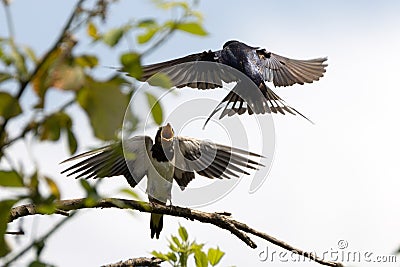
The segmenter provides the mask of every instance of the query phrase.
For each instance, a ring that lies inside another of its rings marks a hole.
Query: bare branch
[[[7,26],[10,39],[14,39],[15,35],[14,25],[10,9],[10,3],[6,0],[4,0],[2,1],[4,6],[6,19],[7,22]]]
[[[103,267],[129,267],[142,266],[159,267],[163,260],[153,257],[151,258],[141,257],[139,258],[134,258],[124,261],[122,261],[115,263],[102,266]]]
[[[108,198],[100,200],[94,205],[89,207],[85,205],[86,198],[81,198],[79,199],[63,200],[55,202],[57,209],[67,212],[68,211],[90,208],[115,208],[136,210],[143,212],[162,214],[185,218],[202,222],[212,224],[218,227],[229,231],[253,249],[257,247],[257,246],[246,233],[247,233],[257,236],[286,250],[296,253],[323,265],[335,267],[341,267],[344,266],[340,263],[328,261],[315,257],[316,256],[303,250],[296,248],[276,238],[252,228],[241,222],[235,220],[223,213],[211,213],[175,206],[166,206],[158,204],[151,204],[146,202],[140,201],[112,198]],[[30,215],[41,214],[34,204],[27,204],[12,208],[10,212],[10,216],[9,223],[19,218]]]

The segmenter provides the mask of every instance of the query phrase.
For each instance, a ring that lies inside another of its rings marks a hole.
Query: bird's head
[[[237,42],[239,41],[234,40],[230,40],[226,42],[223,46],[224,49],[226,47],[233,43]]]
[[[158,155],[159,156],[161,160],[170,160],[172,159],[174,155],[173,146],[174,135],[174,131],[171,125],[168,123],[167,125],[160,127],[159,128],[156,135],[155,142],[155,143],[152,149],[153,151],[153,157]]]
[[[160,127],[161,129],[161,134],[160,134],[162,141],[166,141],[169,142],[173,140],[174,135],[174,131],[172,127],[168,122],[167,125]]]

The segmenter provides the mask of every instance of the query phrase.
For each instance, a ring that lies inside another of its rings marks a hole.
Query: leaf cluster
[[[200,267],[217,266],[225,253],[218,248],[209,248],[208,251],[204,249],[205,243],[197,243],[195,240],[190,242],[188,233],[186,229],[181,225],[178,230],[178,236],[172,235],[168,241],[169,245],[169,251],[164,253],[163,252],[153,251],[152,255],[164,261],[169,263],[172,267],[184,267],[188,266],[190,259],[194,260],[195,266]]]
[[[130,100],[135,90],[135,86],[127,75],[115,71],[107,77],[97,75],[99,69],[104,70],[100,61],[102,57],[93,50],[82,51],[81,47],[104,46],[116,55],[122,71],[127,73],[131,76],[139,79],[142,73],[141,66],[142,58],[152,52],[176,31],[202,36],[207,34],[203,28],[201,15],[193,9],[192,5],[185,2],[163,1],[155,1],[156,8],[166,11],[179,10],[180,18],[163,21],[157,18],[131,19],[119,26],[107,29],[107,19],[114,0],[98,0],[92,1],[78,0],[74,10],[52,46],[47,49],[41,56],[32,48],[35,44],[19,44],[11,30],[8,36],[0,36],[0,190],[8,191],[7,197],[0,197],[0,259],[13,251],[6,241],[9,215],[10,209],[18,203],[25,202],[34,203],[42,212],[47,214],[58,213],[53,201],[60,199],[62,193],[55,179],[41,173],[35,159],[31,157],[31,162],[21,162],[18,155],[9,153],[13,145],[29,136],[32,141],[38,143],[49,142],[55,145],[61,140],[65,141],[69,154],[74,154],[80,147],[80,130],[74,126],[79,118],[75,110],[80,110],[88,119],[94,137],[105,142],[118,140],[123,130],[135,131],[138,121],[135,110],[127,109]],[[152,92],[145,92],[145,96],[155,124],[163,124],[163,110],[161,104]],[[96,188],[85,181],[81,181],[81,187],[86,193],[88,206],[99,198]],[[31,266],[44,266],[39,256],[45,245],[45,241],[31,246],[36,249],[37,255]],[[137,47],[138,50],[129,49],[116,54],[117,47],[121,48],[123,39],[128,42],[129,47]],[[169,81],[165,77],[155,78],[155,85],[167,86]],[[57,100],[49,96],[50,91],[58,91],[63,97]],[[121,129],[125,115],[129,120],[129,129]],[[3,1],[3,7],[8,15],[11,2]],[[27,173],[23,170],[34,165],[33,173]],[[30,147],[25,144],[25,154],[30,154]],[[12,19],[8,17],[9,29],[13,28]],[[27,94],[28,89],[33,93]]]

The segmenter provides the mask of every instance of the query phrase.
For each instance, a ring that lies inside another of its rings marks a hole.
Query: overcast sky
[[[243,177],[239,184],[225,197],[200,209],[208,211],[229,211],[238,220],[305,250],[320,252],[338,250],[338,240],[348,241],[348,251],[372,252],[376,255],[388,255],[398,248],[400,241],[398,190],[400,186],[398,156],[400,140],[398,101],[400,94],[398,82],[400,53],[400,1],[245,1],[241,3],[226,1],[200,1],[199,9],[204,15],[204,25],[211,35],[202,38],[178,33],[158,50],[145,59],[143,63],[151,63],[209,49],[220,49],[226,40],[236,39],[255,46],[260,46],[279,54],[298,59],[329,56],[326,76],[314,84],[275,89],[277,93],[289,103],[316,122],[314,126],[297,116],[273,116],[276,142],[267,156],[273,163],[270,173],[262,187],[253,194],[249,194],[251,178]],[[93,266],[146,255],[154,249],[166,251],[167,245],[166,238],[177,231],[179,223],[189,229],[189,234],[199,242],[206,242],[207,246],[218,246],[226,253],[221,266],[319,266],[313,263],[300,263],[261,262],[257,256],[265,249],[282,251],[273,245],[254,237],[259,248],[252,250],[231,234],[214,226],[170,217],[164,218],[164,229],[159,240],[150,240],[149,215],[116,210],[83,211],[50,239],[43,255],[48,262],[61,266]],[[30,44],[41,53],[52,44],[56,34],[70,12],[73,1],[48,1],[13,1],[12,6],[17,42]],[[57,146],[50,144],[31,145],[42,171],[55,177],[62,189],[63,198],[75,198],[84,196],[76,180],[66,178],[58,173],[62,168],[57,164],[68,156],[64,143]],[[130,18],[158,15],[149,1],[121,1],[112,8],[109,26],[122,24]],[[99,143],[93,139],[84,115],[73,107],[68,111],[83,118],[73,126],[78,130],[81,152]],[[36,235],[45,232],[48,226],[61,219],[55,215],[50,218],[38,217],[24,219],[27,225],[34,224]],[[101,66],[116,66],[116,52],[100,46],[85,46],[82,50],[95,49],[101,53]],[[173,113],[175,105],[202,94],[187,90],[163,103],[168,114]],[[248,129],[249,148],[256,151],[272,136],[260,135],[256,126]],[[115,197],[119,188],[127,186],[125,180],[120,177],[103,181],[101,191]],[[230,144],[218,129],[204,133],[186,128],[185,133]],[[26,159],[22,145],[15,145],[13,150],[17,158]],[[64,97],[52,91],[48,98],[55,103]],[[0,32],[3,37],[6,33],[3,13],[0,17]],[[24,242],[29,241],[31,228],[26,227],[27,235],[21,238]],[[126,44],[121,44],[118,51],[127,50]],[[365,262],[348,264],[354,266],[365,266]],[[31,92],[26,92],[25,99],[29,99]],[[215,102],[222,96],[215,94]]]

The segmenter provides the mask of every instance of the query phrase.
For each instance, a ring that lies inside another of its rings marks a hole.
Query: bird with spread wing
[[[193,138],[179,136],[175,136],[170,123],[157,130],[154,142],[150,136],[136,136],[122,142],[117,143],[72,157],[62,162],[77,162],[61,172],[69,176],[73,175],[77,178],[102,178],[123,175],[133,188],[147,175],[147,187],[146,192],[151,203],[167,204],[168,199],[171,204],[171,194],[173,179],[179,185],[182,190],[195,178],[195,173],[209,178],[228,179],[234,177],[238,178],[240,174],[249,174],[246,169],[256,170],[263,165],[259,161],[262,156],[248,151]],[[163,214],[151,214],[150,226],[152,239],[155,235],[157,240],[163,227]]]
[[[294,115],[298,114],[311,122],[310,120],[294,108],[288,105],[264,83],[271,82],[277,87],[298,84],[311,83],[320,79],[326,71],[326,57],[307,60],[300,60],[287,58],[258,47],[253,47],[238,41],[233,40],[225,43],[220,51],[205,51],[201,53],[193,54],[180,58],[145,66],[142,69],[141,81],[145,81],[158,73],[164,73],[169,77],[173,85],[179,88],[186,87],[201,89],[211,89],[223,87],[223,83],[237,82],[235,86],[213,111],[207,119],[206,124],[214,114],[223,109],[219,118],[221,119],[226,115],[230,116],[247,112],[251,114],[279,113],[283,114],[287,112]],[[254,84],[253,89],[225,66],[233,68],[247,76]],[[192,64],[184,64],[182,63],[213,62],[218,64],[204,68],[199,68]]]

